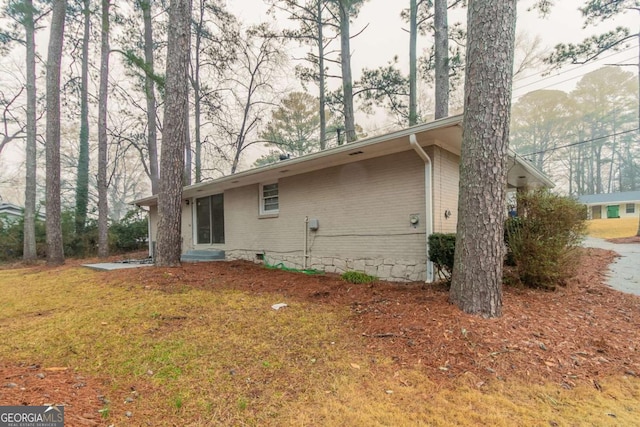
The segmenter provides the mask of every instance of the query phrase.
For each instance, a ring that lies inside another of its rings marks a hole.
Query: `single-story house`
[[[290,268],[322,270],[328,272],[361,271],[384,279],[400,281],[433,280],[433,271],[427,255],[427,237],[434,232],[455,232],[458,208],[459,165],[462,137],[462,116],[454,116],[379,136],[372,137],[315,153],[188,186],[183,189],[182,222],[182,253],[206,250],[223,250],[227,259],[242,259],[273,264],[281,263]],[[510,152],[508,158],[508,189],[554,185],[551,181],[530,163]],[[158,222],[157,197],[153,196],[133,202],[149,208],[150,242],[155,242]]]
[[[637,217],[640,212],[640,191],[630,191],[626,192],[622,192],[602,194],[585,195],[579,196],[578,200],[588,208],[588,214],[590,219],[618,218],[633,217]]]
[[[0,219],[4,220],[7,223],[12,223],[16,222],[22,218],[24,212],[24,208],[14,204],[6,202],[0,201]],[[36,216],[38,219],[43,220],[45,219],[45,215],[39,211]]]

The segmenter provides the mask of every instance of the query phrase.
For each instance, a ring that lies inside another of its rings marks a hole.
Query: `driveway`
[[[599,238],[587,237],[582,246],[606,249],[616,252],[621,256],[609,265],[610,270],[607,275],[607,284],[613,288],[620,291],[637,295],[640,295],[640,244],[631,243],[629,244],[619,244],[611,243]]]

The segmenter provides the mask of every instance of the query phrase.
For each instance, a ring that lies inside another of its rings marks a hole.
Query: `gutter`
[[[425,244],[427,261],[426,268],[427,272],[426,282],[433,282],[433,263],[429,259],[429,237],[433,232],[433,218],[432,195],[432,161],[428,155],[418,143],[415,134],[409,134],[409,141],[411,146],[425,163],[425,216],[426,240]]]

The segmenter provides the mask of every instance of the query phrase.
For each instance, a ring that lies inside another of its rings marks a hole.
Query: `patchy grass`
[[[605,239],[635,236],[638,228],[638,217],[633,217],[631,218],[601,219],[596,219],[587,221],[588,225],[588,234],[591,236]]]
[[[28,269],[0,270],[0,334],[0,363],[37,363],[46,366],[64,366],[103,381],[108,404],[95,403],[106,425],[253,425],[392,426],[561,425],[634,425],[640,414],[640,382],[637,378],[613,377],[599,382],[598,389],[582,384],[568,391],[555,384],[540,384],[498,379],[486,382],[469,375],[459,376],[446,385],[432,381],[419,366],[407,368],[372,351],[365,340],[351,332],[348,307],[292,301],[283,293],[249,293],[231,289],[200,290],[186,285],[167,292],[126,280],[116,285],[105,285],[102,274],[87,269],[62,267],[57,269]],[[274,312],[269,306],[285,299],[290,306]],[[136,390],[135,402],[123,403]],[[131,411],[133,415],[129,421],[124,412]]]

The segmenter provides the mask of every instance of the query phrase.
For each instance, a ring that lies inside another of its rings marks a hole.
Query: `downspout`
[[[307,270],[308,258],[309,258],[308,251],[308,226],[309,220],[308,216],[305,216],[304,224],[305,228],[304,233],[304,241],[303,262],[303,269]]]
[[[425,166],[425,213],[426,217],[425,222],[426,234],[426,240],[425,245],[427,262],[426,267],[427,273],[426,282],[433,282],[433,265],[431,261],[429,261],[429,245],[428,243],[429,237],[433,232],[433,218],[432,195],[432,161],[428,155],[418,143],[415,134],[411,134],[409,137],[409,141],[411,146],[424,162]]]
[[[153,241],[151,233],[152,232],[151,221],[150,208],[147,212],[148,226],[148,236],[149,244],[148,242],[149,248],[149,256],[151,257],[153,262],[155,262],[155,254]]]
[[[135,204],[136,207],[146,212],[147,216],[147,225],[148,247],[149,257],[151,257],[155,262],[154,255],[153,246],[153,242],[151,234],[152,229],[151,226],[151,214],[150,216],[151,209],[144,209],[141,205]]]

